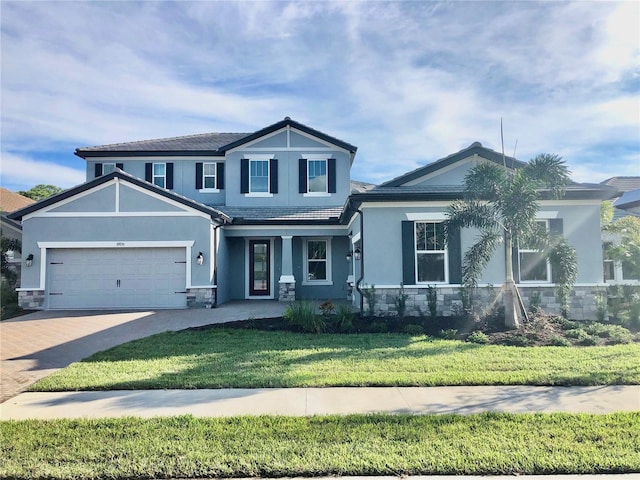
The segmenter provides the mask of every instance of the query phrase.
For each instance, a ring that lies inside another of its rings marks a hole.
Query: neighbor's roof
[[[36,201],[32,199],[6,189],[0,187],[0,211],[5,212],[12,212],[32,204]]]
[[[326,141],[355,154],[357,147],[286,117],[285,119],[252,133],[207,133],[194,135],[129,142],[89,147],[77,148],[75,154],[83,158],[92,157],[117,156],[142,156],[146,155],[163,156],[181,155],[218,156],[224,156],[225,152],[231,149],[274,132],[288,126]]]
[[[622,209],[630,208],[640,206],[640,189],[634,189],[636,190],[626,191],[618,198],[613,202],[614,207]]]
[[[615,187],[621,192],[625,192],[633,190],[640,189],[640,176],[616,176],[603,181],[601,184]]]
[[[526,165],[526,163],[509,156],[504,156],[500,153],[483,146],[480,142],[474,142],[468,147],[448,156],[438,160],[388,181],[381,184],[382,187],[396,187],[429,174],[447,166],[476,154],[501,165],[504,163],[511,168],[520,168]]]

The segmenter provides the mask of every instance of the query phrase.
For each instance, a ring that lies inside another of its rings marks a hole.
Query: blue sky
[[[379,183],[460,150],[476,141],[500,151],[500,118],[504,121],[505,152],[526,161],[542,151],[562,155],[578,181],[598,182],[615,175],[640,175],[640,2],[274,2],[33,2],[1,1],[1,185],[12,190],[27,189],[39,183],[51,183],[66,188],[84,182],[84,161],[72,154],[76,147],[211,132],[252,132],[287,116],[359,147],[351,178]]]

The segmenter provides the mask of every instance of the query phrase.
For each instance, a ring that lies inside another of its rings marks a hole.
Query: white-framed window
[[[203,163],[203,168],[202,185],[203,189],[208,190],[216,190],[216,181],[217,163]]]
[[[307,159],[307,193],[328,193],[327,159]]]
[[[444,222],[415,222],[415,237],[416,267],[417,283],[448,283],[449,274],[448,269],[448,255],[445,241]]]
[[[106,175],[112,172],[116,169],[116,163],[103,163],[102,166],[102,174],[105,175]]]
[[[249,175],[249,193],[269,193],[270,177],[269,167],[270,161],[268,160],[257,160],[251,159],[249,163],[250,170]]]
[[[152,170],[152,183],[162,188],[166,188],[166,163],[153,163]]]
[[[331,272],[331,243],[329,238],[310,238],[305,240],[304,245],[304,263],[305,275],[303,284],[317,284],[332,285]]]
[[[551,283],[551,266],[549,261],[544,257],[540,251],[534,248],[520,245],[518,250],[519,260],[519,280],[523,283]],[[548,220],[537,220],[537,225],[545,228],[548,232],[549,228]]]

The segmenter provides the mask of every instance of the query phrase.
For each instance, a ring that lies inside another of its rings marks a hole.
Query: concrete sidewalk
[[[97,392],[24,393],[0,405],[0,420],[17,419],[90,418],[131,416],[150,417],[190,414],[199,417],[220,417],[238,415],[278,415],[299,416],[385,412],[397,414],[442,414],[446,413],[469,414],[489,411],[519,413],[535,413],[567,412],[600,414],[621,411],[640,411],[640,385],[624,386],[572,387],[492,386],[464,387],[372,387],[241,389],[115,391]]]

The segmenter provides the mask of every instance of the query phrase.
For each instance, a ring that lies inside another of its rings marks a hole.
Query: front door
[[[249,240],[249,290],[250,296],[270,296],[270,279],[271,275],[270,268],[270,240]]]

